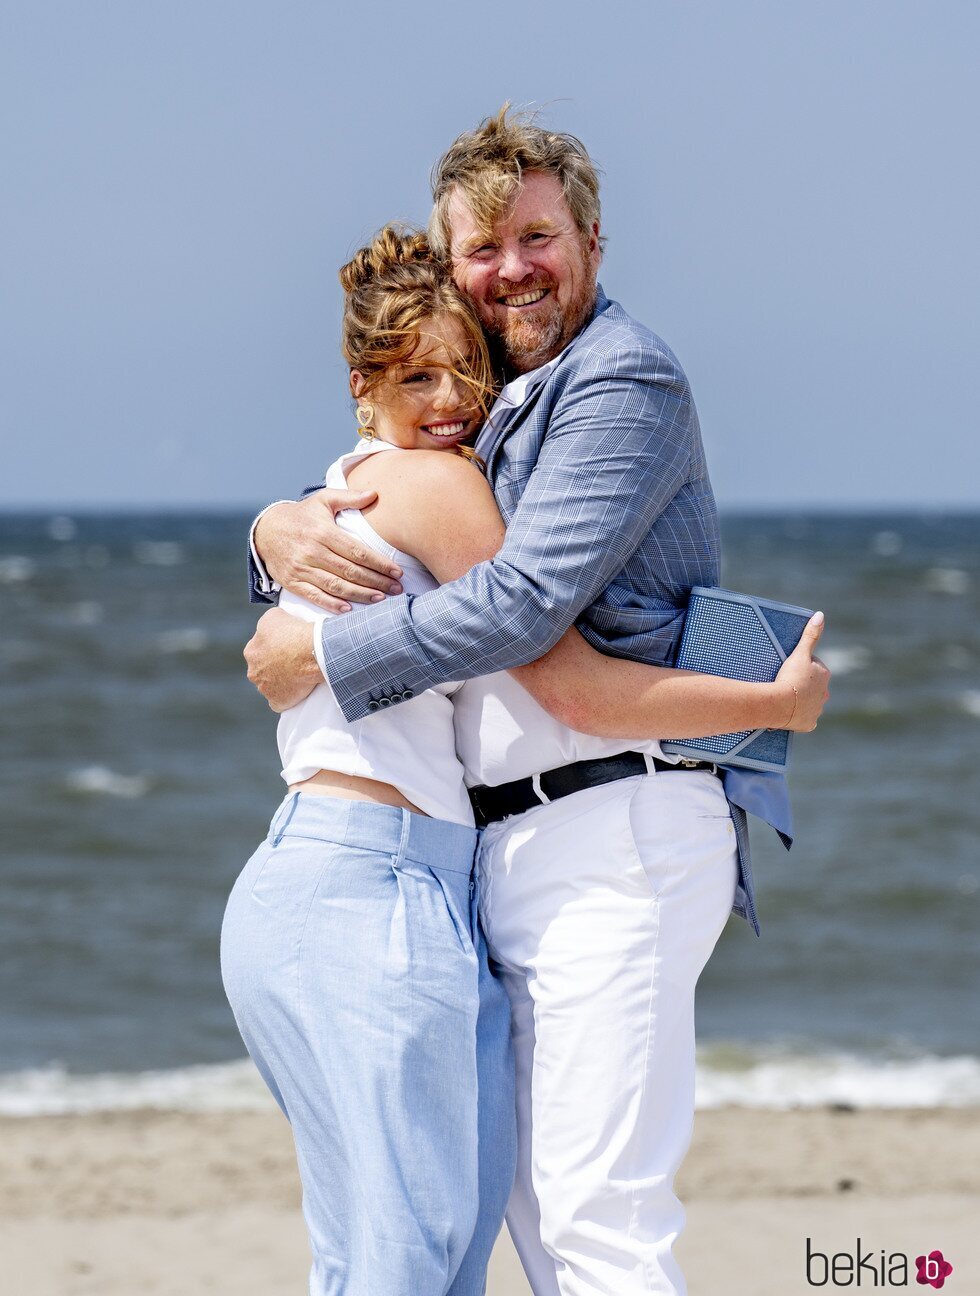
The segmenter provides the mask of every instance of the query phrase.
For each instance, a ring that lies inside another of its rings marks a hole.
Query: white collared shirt
[[[496,426],[501,416],[526,403],[532,394],[537,391],[560,362],[568,348],[546,363],[531,371],[517,376],[502,388],[491,410],[486,422],[477,437],[474,449],[482,456],[492,443],[496,435]]]
[[[661,757],[660,743],[656,740],[606,739],[578,733],[551,717],[507,671],[467,680],[454,695],[454,719],[457,752],[465,770],[467,786],[494,786],[582,760],[598,759],[628,751],[638,751]],[[495,418],[526,403],[564,357],[564,351],[542,366],[519,376],[503,387],[476,442],[476,451],[482,454],[493,446],[496,437]]]

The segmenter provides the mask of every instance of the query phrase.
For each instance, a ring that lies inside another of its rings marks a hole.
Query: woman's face
[[[428,317],[422,324],[420,342],[409,362],[392,367],[364,398],[373,408],[372,426],[377,437],[404,449],[451,449],[473,436],[479,424],[479,409],[473,390],[457,373],[464,357],[468,360],[472,345],[461,323],[450,315]],[[363,375],[354,370],[351,375],[351,391],[357,398],[364,387]]]

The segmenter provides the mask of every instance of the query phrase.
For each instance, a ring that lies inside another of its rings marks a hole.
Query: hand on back
[[[283,502],[269,509],[257,522],[255,544],[269,574],[288,590],[326,610],[339,613],[349,611],[353,603],[370,603],[401,592],[399,568],[335,524],[335,514],[347,508],[364,508],[376,499],[375,491],[348,491],[325,488],[297,502]]]
[[[246,645],[243,654],[248,665],[247,677],[264,697],[273,711],[281,712],[303,700],[323,679],[313,651],[313,638],[316,626],[279,608],[270,608],[258,621],[253,635]]]

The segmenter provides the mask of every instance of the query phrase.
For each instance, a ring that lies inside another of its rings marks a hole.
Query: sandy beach
[[[246,1296],[297,1296],[305,1290],[306,1246],[288,1128],[278,1113],[194,1113],[138,1112],[0,1120],[0,1257],[9,1296],[117,1296],[224,1293]],[[945,1285],[954,1295],[980,1292],[980,1110],[864,1111],[818,1109],[777,1112],[729,1108],[701,1113],[679,1187],[688,1207],[688,1225],[679,1248],[692,1296],[788,1296],[813,1290],[806,1276],[806,1239],[814,1252],[852,1254],[861,1238],[862,1287],[875,1286],[871,1270],[909,1256],[909,1287],[918,1291],[915,1256],[939,1248],[955,1268]],[[495,1252],[488,1296],[527,1296],[528,1289],[506,1235]],[[823,1278],[822,1261],[814,1260],[811,1278]],[[849,1272],[840,1259],[839,1278]]]

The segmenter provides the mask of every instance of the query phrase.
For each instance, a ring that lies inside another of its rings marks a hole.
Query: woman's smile
[[[446,316],[434,316],[424,322],[420,345],[408,361],[396,367],[368,398],[373,408],[375,435],[402,448],[452,449],[473,436],[479,423],[477,401],[472,382],[468,381],[461,370],[471,362],[469,341],[458,321]]]
[[[424,433],[437,439],[444,444],[450,442],[455,443],[465,439],[471,431],[472,419],[468,418],[456,418],[449,420],[441,420],[422,425],[420,430]]]

